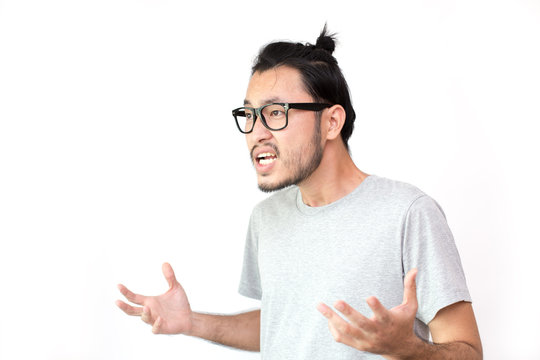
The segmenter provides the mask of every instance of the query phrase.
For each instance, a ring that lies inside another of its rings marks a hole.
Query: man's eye
[[[283,112],[279,110],[274,110],[271,112],[271,116],[276,116],[276,117],[284,115],[283,114]]]

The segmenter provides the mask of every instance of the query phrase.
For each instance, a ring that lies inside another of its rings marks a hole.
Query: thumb
[[[404,288],[403,305],[407,304],[415,308],[418,306],[416,290],[416,278],[418,271],[415,267],[409,271],[405,277],[404,282]]]
[[[175,276],[174,272],[171,265],[168,263],[164,263],[162,266],[162,271],[168,283],[170,288],[171,288],[178,283]]]

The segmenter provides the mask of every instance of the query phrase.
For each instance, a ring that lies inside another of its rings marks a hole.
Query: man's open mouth
[[[267,153],[262,153],[257,156],[256,161],[261,165],[267,165],[273,162],[277,159],[277,157],[275,153],[265,152]]]

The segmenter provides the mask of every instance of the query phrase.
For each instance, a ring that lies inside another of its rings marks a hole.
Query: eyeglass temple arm
[[[332,106],[331,104],[325,103],[289,103],[289,108],[304,110],[306,110],[319,111]]]

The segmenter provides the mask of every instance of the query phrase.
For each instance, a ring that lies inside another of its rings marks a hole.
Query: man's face
[[[294,184],[299,185],[315,171],[321,162],[323,151],[321,140],[320,123],[315,112],[292,109],[288,112],[288,124],[285,129],[277,131],[269,131],[257,117],[253,131],[246,135],[246,139],[251,158],[257,173],[259,189],[266,192],[275,191]],[[287,102],[292,103],[313,102],[312,97],[304,89],[300,73],[295,69],[283,66],[262,72],[256,72],[252,77],[249,83],[246,96],[246,106],[258,108],[269,103],[278,102]]]

